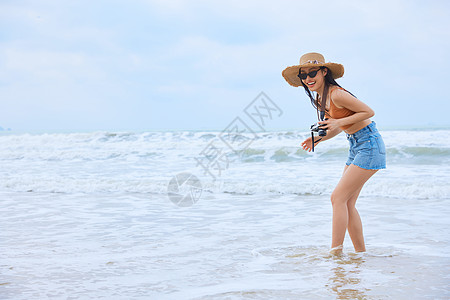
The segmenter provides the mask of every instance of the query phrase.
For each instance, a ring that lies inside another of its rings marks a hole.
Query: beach
[[[99,133],[0,135],[1,184],[0,235],[2,278],[0,284],[0,299],[350,299],[448,299],[450,295],[450,231],[449,227],[450,197],[448,182],[450,178],[450,131],[381,131],[388,150],[388,169],[379,171],[365,186],[357,203],[363,224],[367,253],[355,253],[347,235],[342,256],[330,255],[332,210],[329,197],[343,170],[347,147],[345,136],[339,136],[312,153],[297,151],[307,132],[260,132],[249,147],[229,155],[228,166],[215,175],[215,181],[195,160],[210,142],[217,139],[219,132]],[[193,174],[201,184],[201,193],[195,194],[195,203],[183,206],[175,205],[168,193],[170,179],[181,172]]]

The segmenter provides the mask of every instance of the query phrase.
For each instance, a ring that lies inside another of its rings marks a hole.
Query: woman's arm
[[[323,137],[319,137],[316,139],[315,137],[314,146],[315,146],[320,142],[330,139],[339,134],[342,130],[339,128],[336,129],[331,131],[332,130],[327,130],[327,135]],[[310,137],[309,136],[306,140],[301,143],[303,150],[310,152],[312,149],[312,138]]]
[[[337,90],[332,93],[333,95],[331,99],[338,108],[344,107],[350,110],[355,112],[355,114],[344,118],[338,119],[331,119],[324,121],[319,122],[319,124],[325,124],[327,128],[331,131],[342,126],[356,123],[370,118],[374,116],[374,112],[369,106],[347,92],[343,90]]]
[[[322,137],[321,141],[329,140],[330,139],[334,137],[343,131],[341,130],[343,129],[337,128],[336,128],[332,130],[327,130],[327,135],[323,137]]]
[[[322,142],[330,139],[334,137],[343,131],[339,128],[336,128],[332,130],[327,130],[327,135],[323,137],[319,137],[316,139],[315,140],[315,146],[320,142]]]

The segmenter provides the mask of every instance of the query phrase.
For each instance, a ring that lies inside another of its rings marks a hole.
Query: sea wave
[[[348,152],[348,145],[344,134],[320,144],[314,153],[303,151],[299,143],[309,136],[309,132],[282,131],[278,132],[262,132],[255,134],[239,134],[239,141],[246,146],[232,150],[222,141],[222,132],[199,132],[181,131],[177,132],[144,132],[140,133],[124,132],[120,133],[108,132],[28,135],[0,135],[0,190],[25,192],[82,193],[147,193],[166,194],[169,180],[181,170],[188,169],[200,178],[205,193],[322,195],[331,193],[338,180]],[[377,174],[364,188],[363,194],[383,197],[431,199],[450,198],[449,186],[450,174],[450,131],[387,131],[382,133],[387,149],[388,170],[381,176]],[[229,159],[227,168],[216,182],[206,177],[196,160],[207,152],[209,160],[215,153],[207,150],[209,145],[219,146]],[[327,180],[332,173],[334,180]]]
[[[0,178],[0,190],[4,190],[19,192],[58,193],[107,194],[119,194],[130,193],[167,195],[170,178],[135,179],[113,178],[75,178],[57,176],[44,178],[38,178],[34,176],[13,176]],[[227,193],[241,195],[324,195],[329,196],[334,189],[335,183],[320,181],[303,183],[287,180],[274,180],[270,178],[262,178],[258,181],[232,180],[213,181],[209,180],[201,180],[203,194],[213,195]],[[441,181],[434,182],[414,180],[405,182],[404,180],[377,180],[373,178],[363,189],[362,196],[406,199],[450,199],[450,187]]]
[[[8,135],[0,136],[0,160],[58,161],[77,160],[113,160],[135,158],[146,158],[150,160],[161,160],[175,157],[191,159],[202,154],[208,146],[213,145],[229,157],[245,163],[266,161],[271,162],[285,162],[308,159],[312,156],[318,156],[327,159],[342,159],[346,157],[348,152],[348,146],[344,135],[325,142],[318,145],[314,154],[302,150],[301,143],[310,134],[306,132],[289,132],[276,132],[260,133],[256,136],[249,134],[240,134],[239,138],[249,141],[239,148],[231,148],[221,140],[222,132],[172,132],[118,133],[104,132],[61,134],[23,135]],[[388,158],[394,161],[412,160],[420,164],[422,160],[426,163],[441,162],[450,162],[450,137],[450,131],[435,133],[431,134],[440,136],[437,141],[434,136],[430,136],[430,132],[388,132],[383,133],[386,146]]]

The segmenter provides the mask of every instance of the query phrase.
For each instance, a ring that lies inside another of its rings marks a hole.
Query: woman
[[[318,122],[322,128],[327,130],[327,135],[313,142],[314,146],[331,138],[344,131],[350,144],[349,155],[342,177],[331,195],[331,200],[333,209],[332,232],[332,253],[341,253],[344,239],[347,228],[356,252],[362,252],[366,251],[364,240],[361,220],[355,205],[360,192],[366,181],[380,169],[386,168],[385,146],[381,136],[376,128],[376,124],[369,119],[375,115],[372,109],[349,92],[339,86],[335,79],[344,76],[344,65],[333,63],[325,63],[324,57],[318,53],[307,53],[300,58],[300,64],[286,68],[281,74],[290,85],[297,87],[303,86],[313,105],[316,109],[324,112],[325,120]],[[301,143],[303,150],[311,151],[313,139],[310,137]],[[311,92],[316,92],[316,98],[313,97]]]

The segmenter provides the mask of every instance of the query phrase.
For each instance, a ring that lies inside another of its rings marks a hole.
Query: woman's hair
[[[327,75],[326,73],[324,82],[325,84],[324,91],[324,95],[322,95],[326,98],[322,100],[326,103],[326,99],[328,92],[330,86],[334,85],[342,88],[335,80],[332,75],[331,71],[328,68],[324,67],[320,67],[320,70],[327,69]],[[307,95],[311,100],[311,103],[315,109],[319,108],[318,98],[314,99],[314,98],[309,89],[303,82],[300,78],[301,83],[304,88]],[[346,90],[348,92],[353,96],[356,98],[352,93]],[[299,69],[299,74],[300,76],[301,69]],[[325,107],[324,110],[325,112]]]

